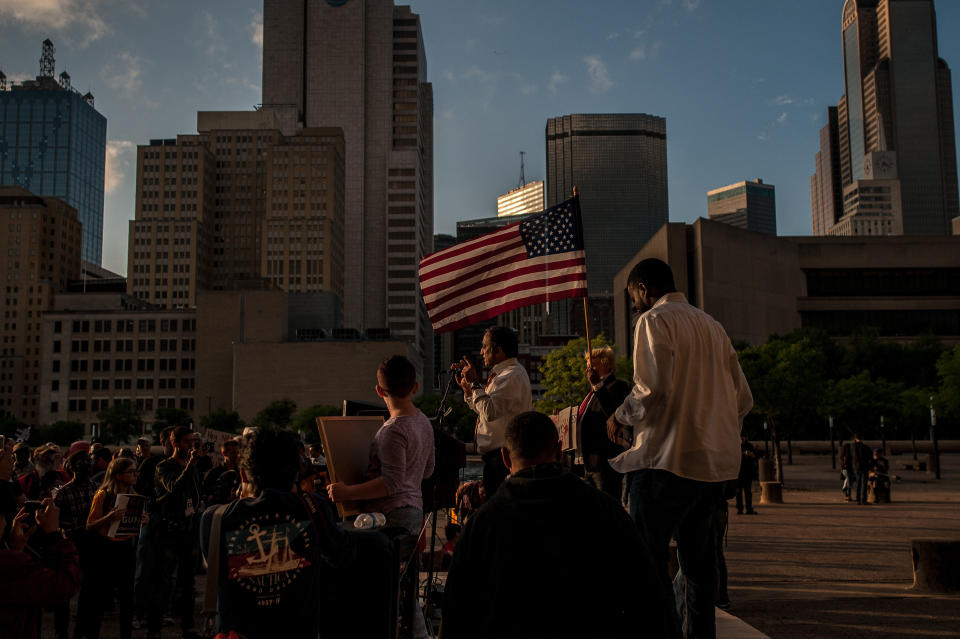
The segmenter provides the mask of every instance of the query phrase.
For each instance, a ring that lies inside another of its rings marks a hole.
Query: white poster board
[[[366,482],[365,474],[369,465],[370,446],[376,433],[384,422],[382,417],[351,416],[347,417],[317,417],[317,424],[326,457],[330,483],[341,482],[351,485]],[[341,517],[362,513],[362,502],[337,502],[336,506]]]

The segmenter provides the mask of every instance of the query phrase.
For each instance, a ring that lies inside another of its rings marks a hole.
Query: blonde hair
[[[119,493],[119,488],[116,477],[126,472],[131,467],[136,468],[135,460],[125,457],[116,457],[110,463],[104,474],[104,478],[99,489],[105,492],[115,494]]]
[[[593,361],[598,361],[606,364],[613,370],[616,362],[615,353],[611,346],[606,345],[601,347],[590,349],[589,358]],[[587,355],[585,352],[585,358]]]

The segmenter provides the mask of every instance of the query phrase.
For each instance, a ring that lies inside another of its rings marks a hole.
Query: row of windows
[[[136,372],[151,372],[155,370],[166,371],[176,371],[178,366],[178,358],[149,359],[139,358],[136,361]],[[92,360],[92,366],[89,359],[78,360],[72,359],[70,363],[70,371],[74,373],[85,373],[93,369],[93,372],[109,372],[111,360]],[[115,372],[132,372],[134,368],[133,359],[117,359],[112,361]],[[194,358],[180,358],[179,363],[180,371],[195,371],[196,363]],[[52,360],[51,365],[52,372],[57,373],[61,371],[61,360]]]
[[[94,333],[113,333],[115,328],[116,333],[134,332],[134,326],[141,333],[149,332],[153,333],[157,331],[158,322],[154,319],[121,319],[116,321],[110,320],[73,320],[71,325],[72,333],[90,333],[92,328]],[[178,332],[178,327],[182,326],[183,332],[192,332],[196,330],[196,319],[163,319],[159,321],[160,332]],[[54,324],[54,333],[63,333],[63,320],[56,320]]]
[[[194,397],[182,397],[180,398],[157,398],[157,408],[176,408],[178,403],[182,410],[192,411],[194,407]],[[118,406],[130,401],[130,398],[94,398],[89,401],[89,411],[98,412],[105,410],[111,406]],[[88,404],[86,399],[68,399],[68,409],[71,413],[76,412],[86,412]],[[139,411],[152,411],[154,407],[154,398],[137,398],[135,402]],[[59,402],[50,402],[50,413],[59,413]]]

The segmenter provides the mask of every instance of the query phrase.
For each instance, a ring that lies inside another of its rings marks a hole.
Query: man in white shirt
[[[714,637],[715,541],[708,527],[711,515],[722,498],[724,481],[737,478],[740,460],[739,436],[742,420],[754,403],[736,354],[722,326],[704,312],[689,304],[683,294],[676,291],[671,268],[661,260],[649,259],[636,264],[628,280],[628,291],[640,316],[634,334],[634,388],[608,421],[608,437],[620,442],[625,428],[632,427],[632,447],[610,461],[611,468],[628,474],[631,516],[645,535],[663,579],[668,581],[667,568],[670,537],[676,538],[680,563],[687,580],[687,605],[686,636]]]
[[[483,338],[481,352],[484,364],[491,371],[485,385],[477,380],[477,373],[471,361],[465,357],[455,367],[462,366],[459,384],[463,390],[466,403],[478,416],[475,438],[478,452],[483,460],[483,485],[489,500],[509,473],[502,460],[500,450],[505,444],[506,427],[512,418],[521,413],[532,410],[532,398],[530,382],[526,371],[516,358],[518,353],[518,340],[514,331],[508,327],[496,326],[487,330]]]

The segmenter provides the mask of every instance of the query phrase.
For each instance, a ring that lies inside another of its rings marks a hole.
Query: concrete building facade
[[[497,214],[499,217],[541,212],[545,209],[544,202],[544,181],[536,181],[528,183],[497,198]]]
[[[731,339],[757,344],[766,342],[771,334],[785,334],[802,327],[817,327],[836,337],[845,337],[864,327],[877,327],[881,336],[892,339],[908,339],[930,333],[949,343],[960,343],[960,261],[960,237],[776,237],[752,233],[701,218],[693,224],[672,223],[664,226],[617,274],[616,343],[621,354],[630,353],[634,317],[626,290],[627,277],[636,262],[654,256],[672,265],[678,289],[686,294],[689,301],[722,323]]]
[[[712,190],[707,193],[709,219],[745,229],[776,236],[776,210],[775,187],[759,179],[755,181],[745,181]]]
[[[432,251],[433,223],[433,90],[427,79],[427,65],[419,17],[406,6],[394,6],[391,0],[354,0],[350,2],[307,2],[303,0],[264,0],[263,109],[292,109],[298,127],[334,126],[343,129],[345,141],[345,274],[344,325],[360,330],[382,329],[414,343],[419,365],[431,367],[432,331],[418,291],[417,265],[422,257]]]
[[[136,219],[130,222],[128,294],[167,308],[194,307],[198,289],[221,289],[263,278],[284,290],[308,293],[329,291],[343,299],[344,244],[343,137],[339,129],[300,129],[288,137],[280,132],[278,119],[270,112],[231,113],[201,112],[198,116],[198,135],[182,135],[174,140],[154,140],[138,149],[138,179]]]
[[[40,74],[34,79],[11,85],[10,90],[0,90],[0,184],[17,186],[43,197],[56,197],[76,209],[82,228],[82,260],[101,265],[102,250],[106,144],[106,118],[95,109],[93,94],[83,95],[72,87],[70,75],[64,71],[57,81],[54,77],[53,42],[46,40]]]
[[[0,351],[0,409],[28,424],[36,424],[42,413],[41,378],[50,364],[41,347],[43,313],[52,307],[55,294],[66,289],[70,280],[78,278],[81,273],[82,231],[76,209],[57,198],[41,198],[19,187],[0,187],[0,243],[7,247],[7,258],[0,262],[0,279],[4,287],[4,313]]]
[[[895,155],[903,212],[902,233],[909,235],[949,235],[952,218],[960,212],[951,72],[947,63],[938,56],[934,0],[846,0],[842,14],[842,47],[845,92],[838,106],[836,135],[840,167],[839,183],[834,183],[832,189],[847,193],[847,188],[856,182],[869,179],[872,152],[891,152]],[[823,217],[824,204],[815,198],[813,202],[814,230],[830,234],[817,219]],[[819,185],[838,177],[818,162],[813,182]],[[873,229],[873,223],[861,226]],[[848,232],[856,225],[846,225]]]
[[[55,295],[53,308],[43,315],[42,355],[45,366],[42,377],[40,423],[47,424],[57,421],[77,421],[84,424],[86,436],[98,433],[100,412],[125,402],[134,403],[146,423],[150,423],[155,409],[178,408],[192,414],[195,408],[196,366],[196,314],[193,309],[179,310],[161,309],[121,293],[89,293],[73,292]]]

